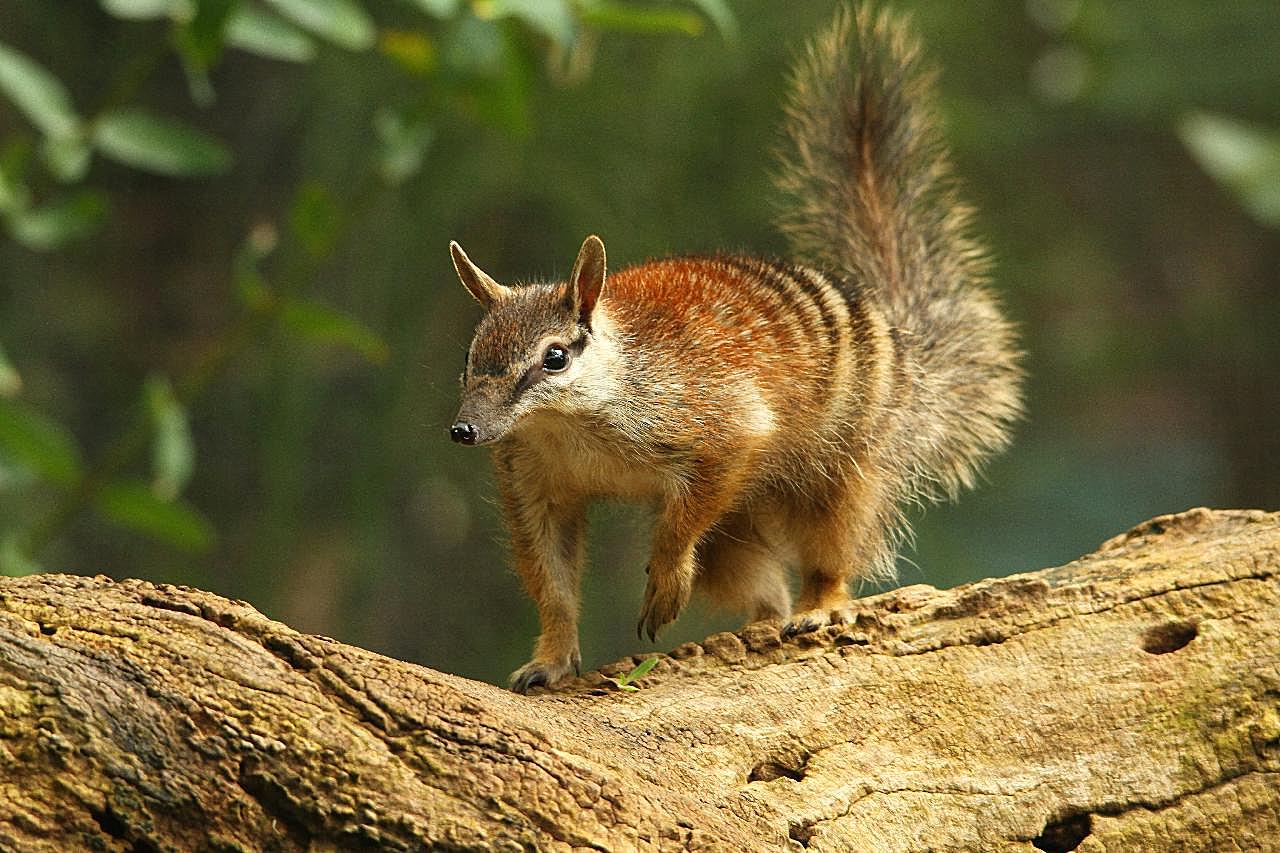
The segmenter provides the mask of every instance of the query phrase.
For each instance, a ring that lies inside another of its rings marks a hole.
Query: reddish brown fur
[[[684,374],[689,386],[685,404],[699,409],[722,388],[750,381],[759,389],[771,409],[785,408],[796,429],[790,440],[803,431],[803,420],[822,405],[820,371],[797,373],[797,365],[815,365],[831,348],[818,323],[785,303],[783,295],[760,285],[758,279],[729,259],[682,258],[658,261],[620,271],[608,278],[608,311],[623,333],[651,348],[659,366],[665,361],[671,370]]]

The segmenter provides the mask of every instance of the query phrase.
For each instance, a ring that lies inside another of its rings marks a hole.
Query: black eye
[[[554,343],[545,350],[542,366],[544,370],[550,373],[557,373],[562,371],[567,368],[570,360],[570,356],[567,350],[563,347]]]

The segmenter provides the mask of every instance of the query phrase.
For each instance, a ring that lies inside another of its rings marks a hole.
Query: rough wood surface
[[[941,591],[918,585],[862,600],[855,624],[784,642],[764,623],[678,648],[631,692],[619,692],[594,672],[565,694],[523,697],[294,631],[239,603],[197,590],[49,574],[0,582],[0,848],[18,851],[112,850],[589,849],[1037,850],[1232,850],[1280,848],[1280,513],[1195,511],[1152,520],[1068,566]]]

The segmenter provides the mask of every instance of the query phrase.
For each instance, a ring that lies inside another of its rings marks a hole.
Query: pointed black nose
[[[454,442],[466,445],[474,445],[478,439],[478,431],[475,425],[464,422],[459,422],[450,427],[450,437]]]

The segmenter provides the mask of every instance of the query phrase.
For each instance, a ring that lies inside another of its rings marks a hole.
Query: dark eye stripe
[[[545,379],[546,377],[540,365],[534,365],[525,372],[517,384],[512,393],[510,399],[513,401],[530,388]]]
[[[508,399],[508,403],[513,403],[527,390],[547,378],[548,373],[544,371],[542,363],[538,362],[528,368],[517,383]],[[572,358],[579,357],[586,347],[587,339],[586,334],[582,334],[569,342],[565,348]]]

